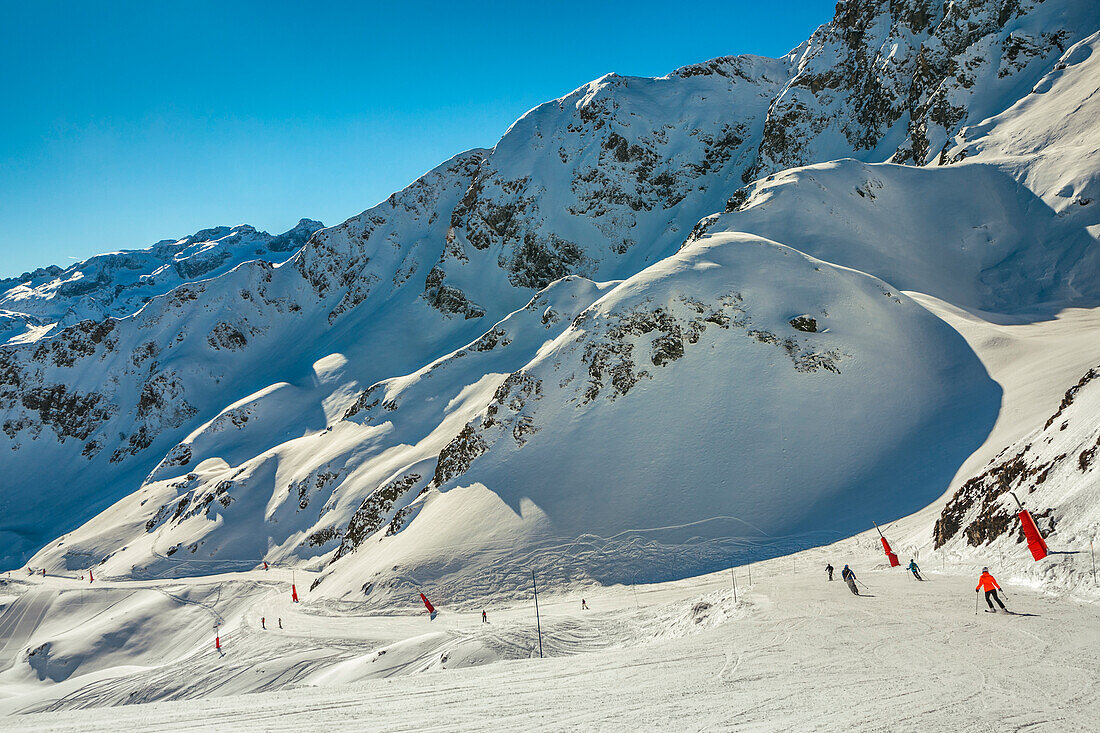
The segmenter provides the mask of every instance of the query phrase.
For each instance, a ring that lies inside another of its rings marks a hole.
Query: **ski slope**
[[[0,711],[18,714],[0,718],[0,730],[218,729],[287,731],[346,725],[374,730],[482,730],[490,718],[495,729],[622,730],[650,727],[749,730],[1093,730],[1091,710],[1100,702],[1100,609],[1097,604],[1015,588],[1010,574],[999,576],[1015,616],[975,613],[975,574],[925,563],[926,582],[918,583],[902,570],[882,568],[876,537],[862,536],[831,546],[753,565],[751,586],[746,568],[668,583],[547,593],[539,596],[545,658],[538,659],[534,611],[530,601],[487,607],[490,624],[480,623],[480,607],[443,608],[435,622],[413,607],[379,616],[312,604],[290,609],[289,602],[268,596],[250,605],[218,655],[204,635],[204,648],[162,668],[132,670],[76,690],[30,685],[17,696],[6,683]],[[853,564],[868,595],[855,598],[841,581],[825,582],[824,563]],[[185,699],[135,707],[97,707],[130,702],[155,686],[170,700],[173,680]],[[285,631],[260,629],[259,614],[282,614]],[[199,666],[222,671],[190,684]],[[60,586],[69,581],[47,579],[41,586]],[[591,609],[580,611],[581,596]]]
[[[0,578],[0,730],[146,729],[295,730],[344,725],[391,730],[572,729],[1095,730],[1100,658],[1100,594],[1089,548],[1100,532],[1100,360],[1100,93],[1100,36],[1095,3],[1049,0],[1002,24],[986,5],[951,6],[985,35],[935,62],[979,72],[980,84],[944,76],[945,99],[971,102],[948,127],[906,131],[902,111],[871,150],[841,142],[832,128],[781,151],[775,129],[814,128],[835,102],[832,71],[865,58],[832,54],[854,38],[848,4],[801,49],[779,61],[737,56],[649,81],[610,75],[528,113],[494,149],[461,153],[382,205],[316,236],[284,266],[253,261],[158,295],[126,319],[79,323],[54,337],[0,351],[14,411],[5,425],[0,467],[49,466],[51,475],[0,495],[0,553],[14,553],[50,575]],[[894,30],[929,19],[899,1],[869,36],[906,75],[910,59]],[[1052,555],[1034,563],[1017,535],[1009,489],[1017,490],[1047,530]],[[1019,616],[981,614],[972,589],[982,565],[990,565]],[[903,559],[918,558],[928,582],[884,567],[876,520]],[[824,581],[824,563],[853,564],[869,596]],[[541,660],[530,588],[533,569],[540,585]],[[830,103],[789,116],[818,86]],[[940,521],[958,504],[949,538],[940,543]],[[430,621],[417,597],[423,590],[441,611]],[[725,127],[732,107],[743,117],[743,131]],[[936,43],[958,41],[945,18]]]

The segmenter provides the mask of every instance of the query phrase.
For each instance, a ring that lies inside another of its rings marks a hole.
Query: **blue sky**
[[[536,104],[562,95],[605,72],[660,76],[682,65],[732,53],[784,54],[832,16],[830,0],[788,0],[784,2],[578,2],[388,3],[20,2],[0,1],[0,75],[4,80],[0,115],[0,277],[48,264],[67,264],[99,252],[143,247],[214,225],[248,223],[276,234],[308,216],[333,225],[371,206],[459,151],[494,144],[512,121]]]

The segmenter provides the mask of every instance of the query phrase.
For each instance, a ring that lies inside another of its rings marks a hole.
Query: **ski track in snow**
[[[0,638],[4,643],[0,650],[0,669],[7,669],[14,661],[14,657],[20,646],[33,635],[45,617],[56,594],[48,591],[38,591],[23,594],[9,607],[0,619]]]

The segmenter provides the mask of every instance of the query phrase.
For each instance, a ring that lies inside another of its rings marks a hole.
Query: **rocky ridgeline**
[[[757,163],[746,172],[745,181],[786,168],[851,155],[858,158],[921,165],[931,162],[945,163],[944,152],[960,129],[999,112],[1030,88],[1041,74],[1068,46],[1096,28],[1097,11],[1086,3],[1061,3],[1051,0],[971,0],[967,2],[936,2],[932,0],[839,0],[833,21],[819,28],[808,41],[792,53],[798,69],[770,107]],[[1055,24],[1035,23],[1030,15],[1050,7]]]
[[[954,540],[976,548],[1008,537],[1021,544],[1025,540],[1020,523],[1016,520],[1017,506],[1010,492],[1026,504],[1052,548],[1075,539],[1059,536],[1058,531],[1062,511],[1073,511],[1074,486],[1085,486],[1100,467],[1100,424],[1094,407],[1100,403],[1100,370],[1100,366],[1090,370],[1066,392],[1058,408],[1040,428],[1014,445],[1008,446],[992,460],[982,473],[967,481],[949,500],[934,527],[934,544],[938,549]]]
[[[248,225],[207,229],[177,240],[163,240],[146,249],[116,252],[96,256],[63,269],[53,266],[26,273],[17,278],[0,281],[0,310],[9,311],[9,317],[22,316],[37,325],[53,325],[55,329],[18,330],[9,328],[4,339],[37,340],[82,320],[99,320],[107,316],[124,317],[133,314],[153,298],[164,294],[186,282],[217,276],[243,262],[258,259],[274,262],[284,260],[302,247],[313,233],[324,226],[319,222],[303,218],[295,227],[279,235],[272,235]]]

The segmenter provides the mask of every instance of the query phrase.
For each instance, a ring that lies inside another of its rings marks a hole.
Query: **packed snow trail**
[[[975,613],[977,573],[945,574],[927,566],[921,583],[903,569],[869,569],[870,542],[850,539],[834,546],[754,565],[751,588],[744,568],[736,568],[740,602],[733,604],[730,572],[653,585],[539,593],[547,660],[535,658],[535,621],[530,604],[486,608],[491,624],[481,624],[481,608],[443,609],[435,623],[419,612],[381,616],[319,615],[333,610],[299,605],[266,596],[254,597],[223,658],[205,649],[169,665],[72,690],[62,706],[91,707],[149,698],[128,693],[139,677],[149,677],[150,689],[172,686],[204,698],[130,706],[11,715],[0,719],[0,730],[198,729],[291,731],[348,724],[386,730],[480,730],[490,709],[496,729],[634,729],[638,723],[675,729],[952,730],[1095,730],[1094,710],[1100,701],[1100,606],[1065,596],[1040,595],[1014,585],[1010,572],[997,575],[1014,615]],[[852,596],[841,580],[826,581],[825,563],[851,564],[871,596]],[[49,690],[39,689],[2,707],[10,712],[49,708]],[[281,618],[294,632],[260,631],[259,614]],[[580,611],[581,596],[592,610]]]
[[[32,591],[19,596],[0,616],[0,671],[10,667],[21,647],[39,627],[46,615],[57,593],[46,591]]]

